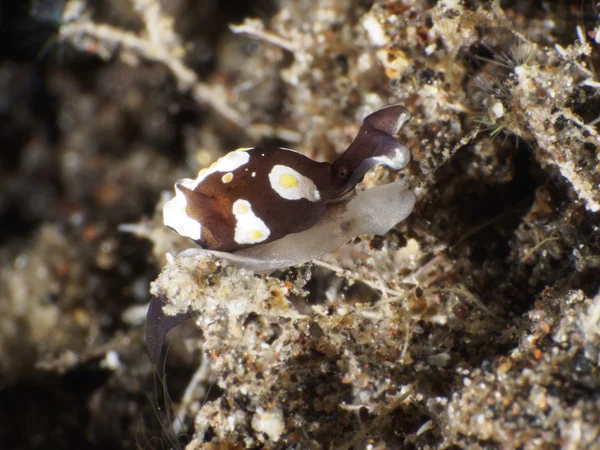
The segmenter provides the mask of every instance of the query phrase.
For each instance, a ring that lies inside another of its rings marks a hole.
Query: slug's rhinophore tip
[[[406,147],[397,140],[395,136],[401,128],[411,117],[407,109],[399,104],[374,112],[365,118],[357,136],[344,153],[337,158],[332,165],[332,182],[339,192],[337,196],[342,198],[358,184],[369,170],[377,164],[383,164],[394,170],[398,170],[406,166],[410,159],[410,153]]]
[[[394,105],[375,112],[366,117],[363,121],[363,126],[367,125],[372,128],[394,136],[397,134],[404,124],[410,120],[411,116],[410,112],[403,106],[398,105]]]

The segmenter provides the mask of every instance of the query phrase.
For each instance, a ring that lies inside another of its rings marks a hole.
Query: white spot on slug
[[[165,225],[172,228],[178,233],[183,236],[188,237],[194,240],[199,240],[201,236],[202,227],[200,223],[192,219],[188,216],[186,211],[187,205],[187,199],[183,193],[179,188],[179,184],[187,187],[194,184],[194,180],[188,179],[183,179],[178,181],[175,187],[176,194],[174,198],[166,202],[163,208],[163,221]]]
[[[250,156],[247,151],[252,149],[238,149],[227,154],[216,161],[209,167],[201,170],[195,180],[190,180],[194,183],[190,186],[190,189],[194,189],[206,178],[213,173],[218,172],[232,172],[248,163]]]
[[[253,244],[262,242],[268,238],[270,234],[270,230],[262,220],[256,216],[252,210],[251,204],[246,200],[240,199],[233,203],[232,211],[236,220],[236,224],[234,238],[235,242],[239,244]]]
[[[400,145],[389,153],[383,156],[375,157],[372,159],[378,162],[377,163],[385,165],[394,170],[398,170],[403,168],[407,165],[410,160],[410,154],[407,148],[401,145]]]
[[[320,194],[314,182],[309,178],[301,174],[295,170],[287,166],[281,165],[275,165],[269,174],[269,180],[272,188],[284,199],[291,200],[307,199],[312,202],[316,202],[321,199]]]
[[[227,172],[226,174],[222,176],[222,182],[224,183],[228,183],[232,181],[233,179],[233,175],[231,172]]]

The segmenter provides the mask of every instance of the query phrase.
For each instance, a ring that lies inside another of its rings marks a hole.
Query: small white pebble
[[[447,365],[451,358],[447,353],[440,353],[438,354],[429,356],[427,360],[430,365],[438,367],[444,367]]]
[[[359,72],[365,72],[369,70],[373,67],[374,62],[371,53],[367,52],[363,52],[357,59],[357,68]]]
[[[430,420],[426,422],[417,430],[416,435],[417,436],[419,436],[432,429],[435,425],[433,421],[431,420]]]
[[[121,364],[119,356],[117,352],[113,350],[109,350],[106,354],[104,359],[100,363],[100,367],[106,368],[114,371],[120,368]]]
[[[121,315],[121,320],[126,323],[130,325],[137,326],[142,325],[145,321],[148,308],[147,304],[142,305],[135,305],[125,309]]]
[[[362,22],[363,25],[369,35],[371,41],[374,45],[381,46],[387,45],[389,41],[382,26],[379,22],[375,17],[371,15],[367,15]]]
[[[432,44],[431,44],[425,48],[425,54],[429,56],[433,54],[436,50],[437,49],[437,45],[434,43]]]
[[[499,119],[504,116],[505,112],[504,107],[501,101],[500,101],[496,99],[494,101],[488,110],[488,113],[491,119],[495,120]]]
[[[278,441],[283,433],[285,429],[284,419],[282,411],[278,408],[275,408],[267,410],[263,410],[262,408],[258,408],[252,420],[252,428],[257,431],[265,434],[273,441]]]

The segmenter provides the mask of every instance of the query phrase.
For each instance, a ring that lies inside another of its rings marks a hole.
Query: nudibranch
[[[383,234],[410,215],[415,202],[414,194],[401,181],[355,193],[355,188],[369,170],[379,163],[397,171],[410,161],[410,151],[394,137],[411,116],[403,106],[394,105],[367,115],[355,139],[333,163],[317,162],[293,150],[273,147],[259,147],[236,150],[219,159],[210,167],[200,171],[196,179],[181,179],[175,185],[175,196],[164,204],[163,210],[164,224],[197,243],[201,248],[185,250],[201,257],[208,254],[226,259],[232,263],[260,273],[306,262],[336,249],[354,237],[365,234]],[[151,361],[158,361],[166,333],[190,316],[190,312],[173,316],[166,316],[162,309],[167,299],[158,295],[152,298],[147,316],[146,339]]]
[[[181,179],[175,185],[175,197],[166,203],[163,210],[164,224],[199,244],[202,248],[224,252],[234,252],[254,245],[272,242],[292,233],[297,233],[312,227],[323,217],[330,205],[347,200],[368,170],[377,164],[383,164],[397,170],[405,166],[410,158],[409,150],[394,137],[399,129],[411,116],[403,106],[391,106],[366,117],[355,140],[333,163],[317,162],[293,150],[273,147],[259,147],[235,150],[216,161],[213,165],[200,171],[196,179]]]

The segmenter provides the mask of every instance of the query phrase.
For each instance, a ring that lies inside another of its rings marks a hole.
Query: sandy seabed
[[[101,449],[105,448],[270,449],[600,449],[600,144],[599,12],[593,2],[366,0],[296,0],[233,2],[178,0],[41,0],[0,6],[0,309],[0,448],[5,449]],[[331,161],[348,146],[366,114],[399,102],[414,115],[398,135],[413,155],[409,166],[396,174],[380,167],[368,173],[361,190],[403,179],[418,196],[412,216],[383,236],[363,236],[312,263],[264,276],[216,260],[166,259],[191,245],[163,226],[159,210],[176,179],[190,176],[237,146],[276,145],[295,149],[316,160]],[[151,288],[169,294],[174,310],[191,305],[199,317],[172,331],[164,365],[169,395],[166,399],[144,347],[144,319]]]

